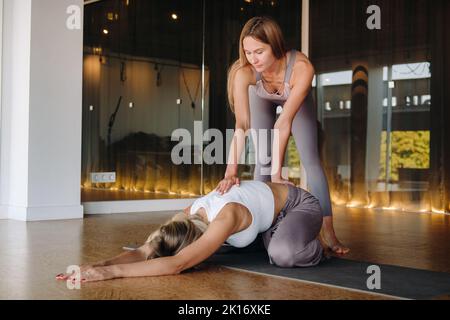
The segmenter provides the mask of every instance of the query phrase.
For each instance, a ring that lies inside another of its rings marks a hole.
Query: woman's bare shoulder
[[[255,72],[252,66],[250,65],[246,65],[238,70],[236,73],[236,83],[243,85],[252,85],[256,84],[256,77]]]
[[[242,219],[243,214],[244,214],[249,211],[247,207],[240,203],[234,202],[230,202],[225,205],[222,208],[219,212],[215,219],[225,219],[231,221],[235,223],[240,224]]]
[[[301,52],[296,50],[295,52],[296,54],[295,58],[295,62],[294,66],[298,64],[299,63],[310,63],[310,61],[309,59],[305,54]]]
[[[230,224],[234,226],[233,229],[233,233],[241,231],[247,228],[251,224],[252,218],[251,214],[248,208],[242,204],[234,202],[230,202],[225,205],[221,210],[214,220],[226,221]]]
[[[305,54],[301,52],[297,51],[296,50],[296,54],[295,61],[293,67],[291,79],[291,85],[294,85],[297,80],[302,80],[306,76],[309,78],[314,76],[315,71],[313,66],[311,62]]]

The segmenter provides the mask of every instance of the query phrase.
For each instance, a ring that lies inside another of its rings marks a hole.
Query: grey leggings
[[[288,198],[285,205],[278,216],[276,221],[272,227],[261,235],[271,263],[281,267],[305,267],[317,265],[321,260],[323,256],[323,249],[317,237],[320,231],[323,219],[319,202],[316,198],[306,191],[300,188],[288,186],[289,190]]]
[[[297,148],[299,154],[307,175],[308,189],[319,201],[322,208],[322,212],[323,216],[332,216],[332,211],[328,183],[321,164],[318,150],[317,129],[317,113],[311,91],[305,99],[294,118],[292,125],[292,132]],[[249,99],[252,129],[273,129],[276,119],[276,106],[285,102],[277,102],[262,98],[256,94],[256,87],[252,84],[249,88]],[[257,148],[256,164],[253,179],[259,181],[270,181],[270,173],[271,163],[265,164],[261,164],[260,159],[264,159],[271,156],[271,138],[269,134],[266,143],[267,148]],[[261,145],[260,141],[257,145]]]

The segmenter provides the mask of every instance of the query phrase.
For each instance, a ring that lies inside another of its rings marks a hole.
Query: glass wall
[[[431,52],[432,35],[430,26],[432,17],[430,1],[350,1],[322,0],[311,2],[311,47],[310,58],[315,67],[317,76],[316,98],[324,134],[324,162],[334,203],[350,206],[373,207],[411,211],[431,211],[430,193],[438,191],[430,189],[430,122],[432,105],[430,67],[433,63]]]
[[[83,136],[82,201],[144,199],[187,197],[201,194],[201,165],[194,161],[195,150],[187,139],[193,138],[195,121],[203,121],[208,126],[209,99],[202,97],[202,80],[206,83],[204,94],[208,95],[209,68],[202,69],[202,38],[203,23],[202,15],[203,5],[201,0],[181,1],[117,0],[107,0],[85,5],[83,100]],[[192,164],[174,164],[171,158],[171,152],[177,144],[187,145],[182,151]],[[183,135],[177,139],[171,138],[177,128]],[[95,174],[107,172],[115,174]]]
[[[266,15],[275,18],[282,28],[288,47],[300,50],[302,0],[103,0],[85,5],[84,47],[82,201],[183,198],[205,194],[212,190],[223,177],[228,146],[234,127],[234,116],[227,104],[226,82],[228,67],[237,59],[239,34],[244,23],[253,16]],[[407,0],[319,0],[310,2],[309,57],[316,71],[312,94],[317,103],[321,157],[328,178],[332,200],[335,205],[388,208],[416,211],[442,211],[449,206],[450,170],[445,151],[447,132],[443,115],[447,115],[445,82],[448,77],[444,71],[448,59],[443,46],[445,35],[445,1]],[[291,138],[285,160],[291,182],[301,185],[301,159]],[[252,179],[254,156],[252,142],[246,144],[245,163],[238,168],[242,179]],[[214,161],[204,161],[204,154],[215,142]]]
[[[85,5],[84,45],[82,202],[89,201],[176,198],[197,196],[211,191],[224,175],[226,157],[226,129],[234,129],[234,117],[228,107],[226,97],[226,81],[227,69],[238,56],[238,42],[241,28],[248,19],[256,15],[269,15],[280,21],[289,46],[299,50],[300,34],[301,1],[288,0],[282,1],[222,0],[173,0],[169,1],[149,0],[104,0]],[[221,151],[223,155],[216,157],[214,162],[202,162],[202,151],[216,140],[204,133],[209,129],[218,129],[222,134],[224,145]],[[240,165],[240,172],[244,179],[251,179],[252,165]],[[247,160],[251,151],[247,143]],[[172,155],[179,156],[178,162],[173,159]]]

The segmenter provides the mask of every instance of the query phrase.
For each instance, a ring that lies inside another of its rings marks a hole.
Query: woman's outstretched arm
[[[205,233],[197,240],[180,251],[177,255],[157,258],[145,261],[131,263],[117,264],[106,266],[93,267],[85,270],[81,270],[81,281],[95,281],[106,280],[116,278],[151,276],[174,275],[201,263],[216,252],[229,236],[235,232],[237,224],[233,213],[226,215],[221,213],[215,220],[211,222]],[[63,279],[70,279],[75,276],[70,275]]]
[[[146,243],[141,246],[135,250],[123,252],[116,256],[112,258],[95,263],[88,266],[93,267],[108,266],[112,265],[132,263],[147,260],[150,255],[151,255],[153,250],[149,243]],[[183,210],[184,214],[179,214],[175,215],[172,219],[177,219],[178,216],[183,215],[183,216],[188,215],[191,207],[191,205]]]
[[[152,251],[151,246],[147,243],[146,243],[135,250],[131,251],[127,251],[120,254],[110,259],[104,260],[101,261],[92,265],[93,267],[102,266],[107,266],[121,264],[132,263],[141,261],[145,261],[150,255]]]

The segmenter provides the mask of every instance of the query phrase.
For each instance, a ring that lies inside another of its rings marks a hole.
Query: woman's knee
[[[295,264],[295,250],[291,244],[271,242],[268,248],[268,254],[272,262],[276,265],[280,267],[293,267]]]
[[[288,268],[295,267],[301,267],[312,266],[317,265],[320,261],[322,254],[320,243],[316,238],[315,240],[306,245],[297,244],[296,246],[289,244],[282,245],[274,243],[275,244],[270,243],[268,250],[268,254],[272,262],[276,265],[280,267]]]

